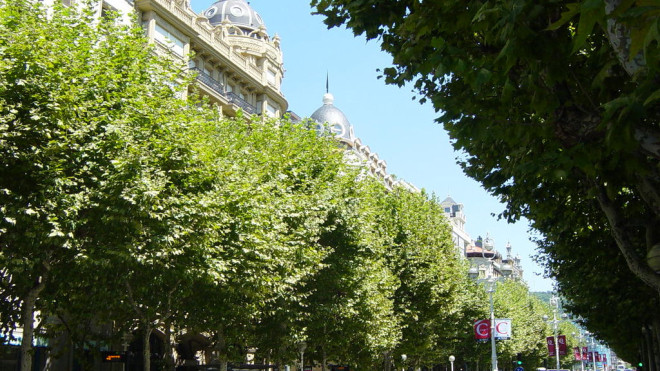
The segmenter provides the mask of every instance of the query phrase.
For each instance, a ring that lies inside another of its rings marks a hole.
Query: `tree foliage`
[[[323,137],[305,125],[260,117],[224,119],[193,93],[181,94],[192,81],[175,61],[153,53],[139,27],[122,26],[111,19],[57,5],[48,11],[30,0],[0,2],[0,296],[0,316],[4,338],[18,328],[23,329],[23,360],[30,360],[31,327],[36,313],[40,313],[39,336],[49,337],[52,358],[64,354],[71,343],[83,367],[92,367],[100,349],[117,349],[127,341],[143,351],[142,366],[150,370],[153,333],[158,332],[163,357],[153,366],[174,369],[173,343],[202,338],[211,351],[207,354],[224,363],[241,361],[246,347],[257,347],[260,358],[285,364],[296,360],[298,342],[308,343],[308,361],[318,363],[343,362],[357,369],[385,369],[407,354],[411,365],[431,367],[459,349],[475,350],[471,321],[485,315],[484,292],[467,280],[466,267],[454,249],[443,212],[434,196],[396,188],[390,190],[360,168],[346,165],[342,151],[332,137]],[[467,350],[459,356],[468,361],[476,358]],[[179,349],[179,354],[194,353],[196,349]]]
[[[660,276],[645,264],[646,251],[659,243],[660,220],[658,146],[660,116],[659,105],[660,40],[658,3],[653,1],[584,0],[575,2],[510,0],[498,1],[383,1],[311,0],[329,27],[345,25],[359,35],[379,39],[382,49],[393,56],[393,66],[384,69],[385,82],[402,86],[411,82],[424,101],[429,100],[439,112],[438,120],[447,130],[456,149],[462,151],[459,161],[466,173],[507,204],[501,216],[510,221],[526,216],[543,236],[539,244],[550,275],[557,278],[561,289],[577,305],[571,308],[588,318],[603,317],[585,306],[589,299],[596,303],[627,295],[620,290],[627,284],[653,298],[646,308],[628,313],[622,306],[615,316],[628,319],[638,329],[657,321],[656,307],[660,291]],[[620,326],[617,319],[601,330],[613,335]],[[594,272],[577,278],[572,260],[584,270]],[[600,267],[607,267],[607,274],[600,274]],[[646,311],[646,317],[632,314]],[[632,273],[637,283],[628,279]]]

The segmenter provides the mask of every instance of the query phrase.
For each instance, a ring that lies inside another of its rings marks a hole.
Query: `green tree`
[[[379,180],[369,177],[358,181],[355,173],[351,171],[350,178],[346,179],[336,195],[335,205],[329,214],[326,232],[322,234],[319,242],[330,251],[323,261],[322,265],[306,285],[310,294],[304,309],[305,317],[304,325],[310,358],[319,360],[323,369],[327,370],[328,362],[348,364],[357,369],[368,369],[379,363],[383,354],[393,349],[401,337],[400,321],[394,310],[393,299],[398,281],[385,260],[389,245],[375,232],[378,226],[376,216],[381,210],[376,201],[386,196],[386,190]]]
[[[330,26],[348,25],[356,35],[363,34],[370,39],[378,38],[382,48],[393,56],[393,66],[384,70],[385,82],[402,86],[408,82],[439,111],[439,120],[448,131],[455,148],[462,153],[459,160],[466,173],[508,205],[501,216],[511,221],[526,216],[544,237],[542,247],[549,260],[558,262],[547,271],[562,283],[560,262],[570,258],[570,254],[580,255],[592,270],[599,266],[601,249],[610,249],[638,280],[637,286],[646,286],[656,299],[660,296],[660,275],[652,271],[644,261],[647,251],[658,244],[660,226],[658,148],[660,113],[658,80],[660,65],[659,5],[654,1],[587,0],[578,2],[513,0],[460,2],[313,0],[312,4]],[[617,297],[614,287],[603,283],[605,277],[583,276],[590,287],[602,286],[600,291],[582,291],[582,296],[598,302],[600,298]],[[574,243],[573,232],[584,237],[590,236],[590,249]],[[648,327],[657,322],[657,312],[649,308],[651,318],[642,319]],[[571,285],[570,300],[579,289]]]
[[[199,189],[187,188],[187,180],[195,166],[181,139],[185,124],[199,118],[199,110],[177,97],[176,85],[186,81],[177,65],[157,57],[148,49],[140,28],[119,26],[111,19],[96,21],[92,13],[80,13],[74,8],[55,6],[49,14],[40,3],[20,0],[0,3],[0,42],[2,54],[0,66],[0,200],[2,217],[0,221],[0,265],[4,280],[2,295],[13,305],[3,307],[6,331],[19,327],[23,330],[21,357],[23,370],[30,370],[34,314],[36,309],[51,309],[43,314],[55,313],[55,304],[65,305],[65,298],[72,297],[66,283],[71,282],[70,272],[88,272],[93,276],[75,277],[89,285],[99,283],[99,274],[119,267],[146,264],[160,274],[155,256],[195,255],[198,251],[191,250],[190,229],[197,225],[189,222],[198,210],[186,209]],[[116,290],[107,290],[106,301],[119,300]],[[91,262],[104,270],[76,269]],[[39,300],[48,291],[49,303]],[[102,298],[105,287],[98,287]]]
[[[468,280],[467,269],[460,257],[451,237],[451,231],[438,200],[424,193],[417,194],[401,188],[393,190],[385,197],[377,226],[385,236],[389,246],[387,254],[390,268],[396,275],[400,284],[394,295],[395,310],[401,322],[402,338],[396,349],[396,354],[407,354],[407,364],[417,367],[425,366],[431,367],[435,364],[444,362],[454,349],[452,344],[471,328],[474,312],[469,306],[475,302],[465,299],[465,293],[473,283]]]
[[[546,336],[553,336],[553,329],[544,321],[543,316],[547,315],[552,320],[552,310],[548,305],[530,293],[528,287],[523,282],[508,280],[498,283],[494,296],[494,302],[496,310],[496,317],[512,319],[512,336],[510,340],[500,342],[498,346],[498,353],[502,360],[502,368],[511,367],[510,360],[515,360],[520,352],[525,368],[543,367],[542,359],[547,358]],[[562,331],[563,335],[568,332]]]

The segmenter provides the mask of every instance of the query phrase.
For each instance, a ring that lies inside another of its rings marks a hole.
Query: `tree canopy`
[[[592,304],[626,295],[624,287],[633,287],[654,299],[638,308],[647,314],[644,318],[634,317],[622,307],[615,314],[629,320],[639,329],[658,323],[656,305],[660,294],[660,276],[645,263],[646,252],[658,245],[660,226],[659,164],[660,86],[660,7],[656,1],[634,0],[535,1],[527,0],[483,1],[387,1],[311,0],[312,5],[330,27],[344,25],[369,39],[378,39],[383,50],[391,54],[393,65],[382,70],[386,82],[401,86],[411,83],[423,101],[430,101],[439,113],[438,120],[448,131],[464,171],[507,205],[500,215],[510,221],[526,216],[543,237],[539,244],[548,274],[556,278],[563,293],[576,305],[571,308],[588,319],[598,315],[580,304],[593,299]],[[575,265],[592,272],[577,279]],[[600,274],[601,267],[606,267],[607,274]],[[621,328],[612,322],[609,328]]]
[[[465,362],[477,362],[486,352],[472,339],[472,320],[486,317],[485,291],[468,280],[466,264],[456,252],[442,208],[434,196],[401,188],[389,189],[377,178],[366,175],[361,167],[345,164],[343,151],[333,137],[319,135],[310,125],[255,116],[224,119],[189,87],[192,79],[177,61],[153,53],[139,26],[122,26],[111,17],[98,19],[94,13],[57,5],[47,10],[31,0],[0,2],[0,320],[3,340],[22,330],[22,370],[30,370],[32,338],[48,338],[52,363],[72,345],[82,367],[91,368],[101,349],[119,349],[124,343],[141,350],[143,368],[174,369],[174,342],[180,342],[179,357],[194,357],[196,350],[190,343],[205,347],[209,361],[241,363],[247,347],[256,347],[259,357],[282,365],[295,362],[297,345],[304,341],[308,347],[306,360],[325,366],[330,362],[350,364],[354,370],[386,369],[408,354],[407,365],[428,366],[443,362],[452,353]],[[506,284],[496,307],[504,314],[510,302],[526,304],[526,287]],[[539,324],[523,320],[536,305],[532,303],[508,315],[520,319],[520,334],[533,334]],[[527,349],[532,357],[538,339],[525,336],[506,350]],[[152,344],[162,358],[152,358]]]

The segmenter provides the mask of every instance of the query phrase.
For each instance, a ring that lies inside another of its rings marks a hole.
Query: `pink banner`
[[[574,360],[579,361],[581,361],[582,360],[580,348],[579,347],[575,347],[573,348]]]
[[[587,361],[588,359],[588,347],[582,347],[582,361]]]
[[[555,338],[551,336],[546,338],[548,349],[549,356],[554,356],[556,353],[556,349],[554,339]]]
[[[478,341],[487,341],[490,337],[490,320],[476,320],[474,323],[474,327],[475,339]]]
[[[564,335],[559,335],[557,338],[558,346],[559,350],[559,354],[560,356],[564,356],[567,355],[567,345],[566,336]]]

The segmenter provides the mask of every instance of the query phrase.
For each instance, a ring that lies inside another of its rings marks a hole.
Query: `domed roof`
[[[331,93],[326,93],[323,98],[323,105],[314,112],[310,117],[321,124],[327,124],[331,132],[335,134],[337,137],[349,140],[353,140],[353,130],[351,125],[343,112],[333,105],[334,99]]]
[[[250,30],[258,30],[261,26],[265,28],[265,24],[259,14],[244,0],[218,0],[201,14],[210,20],[211,25],[216,26],[227,20],[238,27]]]

